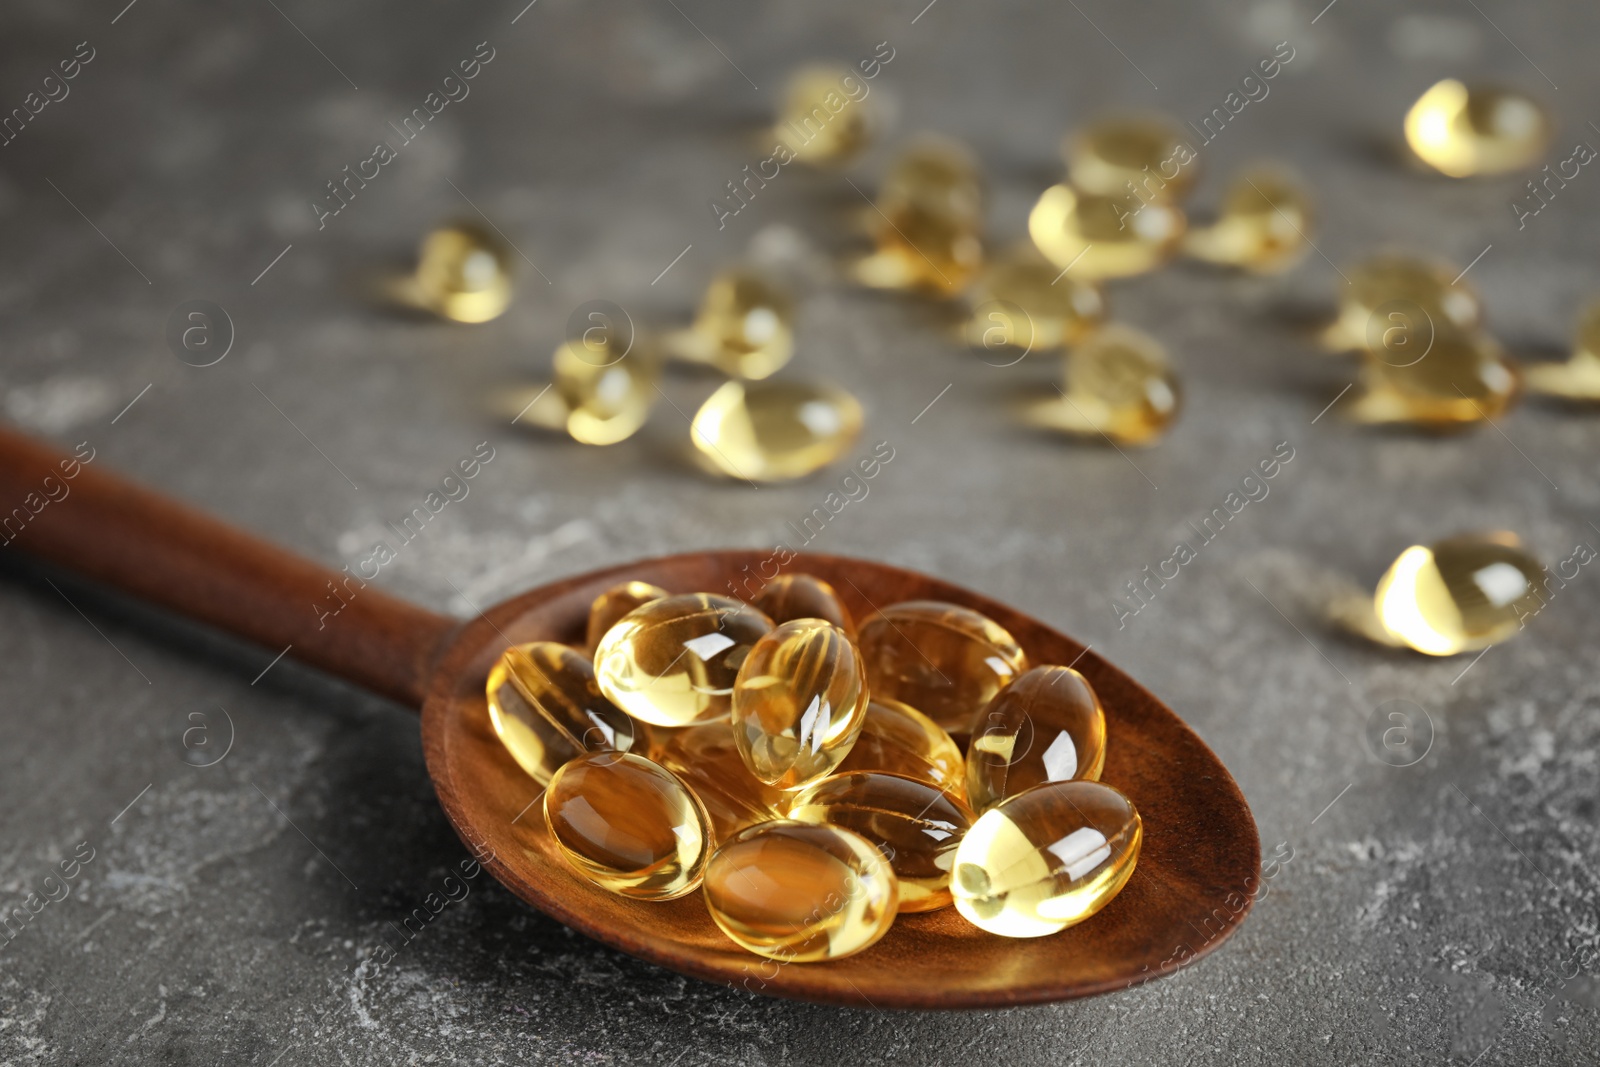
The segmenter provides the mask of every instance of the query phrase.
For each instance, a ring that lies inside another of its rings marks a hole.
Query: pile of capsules
[[[1143,836],[1140,816],[1123,793],[1098,781],[1107,751],[1105,714],[1088,680],[1068,666],[1031,666],[1012,634],[981,613],[950,603],[914,600],[886,607],[858,628],[830,585],[809,575],[783,575],[764,586],[752,602],[706,593],[675,595],[637,580],[609,588],[590,607],[588,653],[543,641],[507,648],[488,677],[487,702],[492,725],[514,760],[542,785],[547,830],[575,871],[605,889],[636,900],[665,901],[699,891],[713,920],[735,944],[787,963],[839,959],[873,946],[900,914],[949,907],[983,930],[1010,938],[1049,935],[1091,917],[1119,892],[1134,870]]]

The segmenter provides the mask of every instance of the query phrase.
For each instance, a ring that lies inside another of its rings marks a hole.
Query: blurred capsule
[[[1404,126],[1407,143],[1421,160],[1441,173],[1455,178],[1499,174],[1532,166],[1544,153],[1553,135],[1552,123],[1543,106],[1521,92],[1481,86],[1470,87],[1455,79],[1445,79],[1430,87],[1406,114]]]
[[[963,329],[969,344],[990,351],[1005,349],[1022,352],[1042,351],[1073,345],[1102,323],[1107,312],[1106,300],[1097,284],[1067,274],[1044,258],[1032,245],[1024,245],[987,264],[967,299],[972,312]]]
[[[1440,431],[1493,420],[1510,408],[1519,391],[1517,367],[1505,358],[1499,346],[1485,334],[1450,333],[1434,335],[1430,345],[1378,350],[1366,356],[1362,376],[1363,391],[1343,409],[1348,417],[1359,423],[1413,425]]]
[[[1600,300],[1589,305],[1580,316],[1574,350],[1566,362],[1546,362],[1526,365],[1523,370],[1524,380],[1529,392],[1571,401],[1591,402],[1600,401]]]
[[[982,229],[984,218],[983,184],[976,160],[964,146],[948,139],[925,137],[915,141],[901,153],[891,165],[880,186],[876,205],[888,215],[904,209],[915,209],[978,232]]]
[[[1397,558],[1378,584],[1373,605],[1382,626],[1396,642],[1430,655],[1445,656],[1478,650],[1512,637],[1524,622],[1543,606],[1544,568],[1523,549],[1514,534],[1498,533],[1452,537],[1429,546],[1411,546]]]
[[[1187,225],[1183,211],[1161,200],[1147,201],[1126,195],[1107,195],[1084,192],[1063,184],[1048,188],[1031,211],[1028,222],[1029,233],[1038,249],[1058,267],[1072,276],[1091,280],[1135,275],[1151,271],[1167,262],[1178,250]]]
[[[854,72],[847,68],[815,66],[801,69],[791,77],[773,132],[779,143],[796,159],[809,165],[828,166],[844,163],[859,153],[871,138],[872,115],[860,82]]]
[[[1277,167],[1256,167],[1241,173],[1225,192],[1221,214],[1212,225],[1189,232],[1183,248],[1197,258],[1258,273],[1276,273],[1294,266],[1310,248],[1314,223],[1310,194],[1299,178]]]
[[[640,346],[630,343],[631,351],[607,345],[591,346],[582,342],[569,342],[560,346],[553,355],[553,382],[512,391],[497,399],[493,407],[502,412],[516,408],[513,421],[567,434],[581,444],[612,445],[632,436],[645,422],[658,394],[659,367],[654,357]]]
[[[755,272],[737,269],[717,276],[708,287],[692,327],[671,336],[669,344],[672,354],[682,359],[707,364],[732,377],[753,380],[766,378],[790,361],[793,351],[793,305],[788,293]]]
[[[832,585],[810,574],[779,575],[764,585],[752,601],[753,605],[778,624],[806,618],[820,619],[831,623],[849,636],[855,633],[854,621]]]
[[[1025,409],[1024,417],[1031,425],[1116,444],[1153,445],[1178,416],[1181,395],[1179,383],[1162,346],[1150,336],[1129,327],[1113,324],[1098,330],[1067,354],[1065,388],[1059,396],[1039,401]]]
[[[1357,265],[1346,273],[1347,285],[1341,288],[1339,316],[1323,335],[1324,344],[1333,351],[1362,350],[1392,352],[1391,362],[1406,362],[1405,351],[1427,348],[1436,335],[1455,333],[1471,333],[1483,328],[1483,310],[1480,296],[1459,278],[1462,272],[1450,264],[1406,254],[1384,252]]]
[[[1066,139],[1063,150],[1069,165],[1069,182],[1080,190],[1110,197],[1135,196],[1142,200],[1180,201],[1190,191],[1198,175],[1197,155],[1180,128],[1161,116],[1114,116],[1094,123]]]
[[[421,242],[416,270],[411,282],[410,293],[415,302],[445,318],[464,323],[481,323],[498,317],[509,305],[512,295],[509,259],[501,242],[475,224],[457,224],[434,229]]]
[[[962,291],[982,265],[983,196],[976,166],[967,150],[952,142],[930,139],[916,143],[899,157],[884,179],[877,199],[865,218],[878,250],[856,263],[854,274],[860,283],[877,288],[919,290],[947,296]]]
[[[698,410],[691,424],[691,439],[701,465],[713,473],[750,482],[776,482],[803,477],[837,460],[858,438],[864,420],[861,405],[850,393],[829,385],[788,382],[740,383],[732,380],[716,390]]]

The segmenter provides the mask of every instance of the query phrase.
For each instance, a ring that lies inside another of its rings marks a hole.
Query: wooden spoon
[[[0,428],[0,508],[0,541],[111,586],[300,660],[421,710],[426,765],[447,818],[495,878],[534,907],[600,942],[682,973],[771,995],[835,1004],[884,1008],[974,1008],[1065,1000],[1115,990],[1177,970],[1222,943],[1244,920],[1258,883],[1259,840],[1252,816],[1238,788],[1218,759],[1178,717],[1133,680],[1067,636],[994,601],[930,577],[870,561],[815,555],[797,556],[784,571],[814,574],[834,585],[858,620],[898,600],[937,599],[973,607],[1008,628],[1036,664],[1074,664],[1093,683],[1107,710],[1109,740],[1103,780],[1127,793],[1143,816],[1145,836],[1137,870],[1124,889],[1098,916],[1053,936],[1016,940],[989,935],[967,924],[953,909],[901,916],[885,939],[860,955],[826,963],[783,965],[745,953],[719,934],[697,893],[665,904],[636,902],[605,892],[578,876],[556,852],[537,804],[541,792],[504,751],[488,721],[483,686],[492,663],[509,643],[549,639],[581,646],[590,601],[606,587],[626,578],[649,581],[673,592],[714,591],[772,568],[766,551],[711,551],[647,560],[561,580],[500,602],[464,624],[392,597],[373,586],[306,561],[174,501],[107,474],[100,459],[74,468],[49,447]],[[347,603],[336,615],[323,615],[336,601],[332,589]]]

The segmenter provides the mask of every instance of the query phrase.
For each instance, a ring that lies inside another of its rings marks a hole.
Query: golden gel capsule
[[[631,437],[645,422],[658,394],[659,366],[654,356],[633,345],[634,351],[574,342],[561,345],[553,355],[553,382],[513,391],[492,405],[500,412],[514,411],[513,421],[563,433],[584,444],[611,445]]]
[[[691,436],[700,461],[711,472],[751,482],[775,482],[803,477],[838,459],[857,440],[864,420],[861,404],[850,394],[833,386],[790,382],[727,383],[715,390],[692,419]]]
[[[1103,322],[1108,308],[1098,284],[1063,273],[1031,245],[1016,249],[987,265],[967,299],[972,311],[963,332],[971,345],[988,350],[1000,348],[1041,351],[1075,344]]]
[[[1421,160],[1439,172],[1454,178],[1499,174],[1532,166],[1544,154],[1554,132],[1548,114],[1535,100],[1519,92],[1485,87],[1469,87],[1454,79],[1445,79],[1432,86],[1417,100],[1404,119],[1406,141]]]
[[[962,291],[981,268],[983,255],[980,231],[967,223],[912,205],[881,207],[870,219],[877,250],[856,263],[852,272],[859,283],[873,288],[924,292],[937,296],[951,296]]]
[[[624,581],[608,588],[592,602],[589,613],[586,635],[586,646],[592,654],[608,630],[623,617],[642,605],[669,596],[667,591],[650,583],[639,581]]]
[[[946,907],[952,902],[949,886],[956,848],[975,817],[963,801],[924,781],[885,772],[866,771],[831,775],[798,791],[789,808],[789,818],[802,822],[824,824],[853,831],[877,847],[892,867],[899,887],[899,912],[924,912]]]
[[[1191,190],[1198,173],[1196,152],[1189,146],[1181,129],[1158,116],[1119,116],[1100,121],[1067,138],[1062,146],[1069,165],[1069,182],[1085,192],[1114,197],[1134,195],[1143,200],[1180,201]]]
[[[1012,635],[988,617],[958,605],[935,601],[909,601],[885,608],[860,626],[858,640],[872,696],[901,701],[925,713],[946,730],[965,732],[980,709],[1027,667],[1027,658]]]
[[[820,619],[832,624],[847,634],[853,635],[855,631],[854,621],[832,585],[811,575],[798,574],[779,576],[766,584],[752,601],[753,605],[764,613],[776,623],[784,623],[804,618]]]
[[[716,849],[705,871],[704,896],[713,921],[736,943],[751,952],[784,962],[810,962],[843,958],[870,947],[888,931],[897,912],[898,890],[894,872],[875,846],[853,832],[830,826],[781,821],[746,828]]]
[[[1072,781],[1043,784],[1008,798],[979,817],[957,847],[951,887],[957,909],[970,922],[988,932],[1011,938],[1050,935],[1088,918],[1105,906],[1121,889],[1134,871],[1142,840],[1142,822],[1132,803],[1118,790],[1094,781]]]
[[[673,773],[640,755],[597,751],[568,762],[552,778],[544,796],[544,813],[549,832],[571,864],[601,887],[624,896],[647,900],[669,900],[688,894],[700,885],[711,847],[708,817],[699,800]]]
[[[488,676],[486,692],[491,725],[518,765],[543,786],[562,765],[585,752],[631,749],[639,738],[635,723],[600,692],[590,660],[570,648],[553,642],[537,642],[509,647],[500,657]]]
[[[1103,768],[1106,744],[1105,714],[1091,685],[1078,671],[1066,667],[1046,666],[1030,669],[1001,691],[974,721],[966,759],[966,795],[974,810],[984,811],[1008,797],[1039,784],[1076,779],[1097,780]]]
[[[492,320],[504,312],[511,300],[512,292],[508,258],[501,244],[486,231],[471,223],[439,228],[429,233],[422,241],[412,287],[418,303],[443,317],[466,323],[478,323]]]
[[[1179,208],[1161,201],[1144,201],[1125,196],[1108,196],[1078,191],[1067,185],[1055,185],[1046,190],[1032,210],[1028,220],[1029,233],[1038,249],[1059,268],[1076,277],[1093,280],[1146,273],[1169,261],[1179,248],[1186,228],[1186,218]]]
[[[1522,549],[1514,535],[1502,534],[1457,536],[1428,546],[1412,546],[1400,555],[1379,582],[1374,604],[1381,625],[1397,642],[1429,655],[1444,656],[1478,650],[1513,636],[1526,618],[1540,611],[1544,576],[1542,567]]]
[[[1341,288],[1341,303],[1337,318],[1324,334],[1323,343],[1333,351],[1365,350],[1384,356],[1391,362],[1407,362],[1418,357],[1412,353],[1426,351],[1435,336],[1474,333],[1484,325],[1481,297],[1459,277],[1462,271],[1449,264],[1409,255],[1388,253],[1363,261],[1347,273],[1349,284]]]
[[[1023,414],[1031,425],[1122,445],[1152,445],[1158,440],[1176,419],[1181,405],[1181,388],[1163,347],[1148,334],[1115,323],[1098,330],[1066,356],[1065,388],[1060,395],[1031,404]]]
[[[781,818],[789,795],[757,780],[743,762],[730,723],[710,722],[673,732],[661,747],[657,760],[680,777],[702,802],[709,816],[716,841],[721,842],[748,826]]]
[[[1532,364],[1525,367],[1523,376],[1530,392],[1572,401],[1592,402],[1600,400],[1600,301],[1587,307],[1579,319],[1575,348],[1568,361]]]
[[[1494,419],[1507,410],[1518,396],[1520,383],[1517,368],[1505,358],[1498,345],[1485,334],[1443,334],[1434,337],[1426,351],[1385,349],[1367,354],[1362,373],[1363,391],[1345,409],[1346,416],[1357,422],[1373,424],[1407,424],[1436,429],[1449,429]]]
[[[982,229],[984,209],[982,182],[977,162],[966,148],[956,142],[940,138],[923,138],[915,142],[896,158],[880,186],[877,203],[879,209],[891,216],[901,211],[915,211],[946,220],[956,226],[976,233]]]
[[[849,68],[809,67],[797,72],[790,80],[782,108],[773,131],[778,141],[797,159],[809,165],[828,166],[844,163],[859,153],[871,138],[872,116],[865,97],[853,99],[848,87],[858,80]]]
[[[631,716],[656,726],[679,727],[726,717],[730,709],[734,680],[753,645],[773,627],[771,621],[759,611],[731,598],[699,593],[670,596],[644,604],[619,620],[603,637],[595,653],[595,669],[600,691]]]
[[[874,697],[868,704],[861,732],[846,758],[837,769],[837,773],[860,771],[880,771],[906,776],[930,783],[955,796],[965,797],[965,761],[960,749],[946,731],[916,709],[890,698]]]
[[[731,720],[736,743],[747,767],[756,778],[779,789],[792,790],[831,773],[849,751],[861,729],[867,701],[864,669],[860,655],[843,630],[822,620],[807,618],[781,624],[757,641],[740,668],[733,690]]]
[[[1309,192],[1297,177],[1277,167],[1255,167],[1240,174],[1226,191],[1220,216],[1210,226],[1189,232],[1184,248],[1191,255],[1207,261],[1260,273],[1283,272],[1297,263],[1311,247],[1314,218]]]
[[[705,363],[730,376],[750,380],[766,378],[790,361],[793,351],[793,305],[788,294],[760,275],[743,269],[718,275],[707,289],[692,327],[673,336],[672,347],[675,355],[694,362]]]

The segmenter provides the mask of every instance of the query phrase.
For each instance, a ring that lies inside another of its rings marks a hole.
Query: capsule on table
[[[1409,110],[1404,121],[1405,138],[1420,160],[1451,178],[1498,174],[1533,166],[1544,154],[1554,131],[1548,112],[1532,98],[1518,91],[1466,85],[1455,79],[1444,79],[1428,89]]]
[[[1259,273],[1277,273],[1295,265],[1310,250],[1314,219],[1310,195],[1300,178],[1278,167],[1254,167],[1240,174],[1226,191],[1220,216],[1210,226],[1189,231],[1183,248],[1191,255],[1207,261]]]
[[[1347,417],[1356,422],[1371,424],[1403,424],[1445,430],[1493,420],[1510,408],[1518,395],[1521,383],[1516,366],[1507,359],[1497,343],[1487,335],[1451,333],[1434,336],[1428,349],[1389,349],[1368,353],[1363,366],[1361,392],[1344,408]]]
[[[1053,665],[1029,669],[1000,692],[974,721],[966,759],[967,800],[981,813],[1008,797],[1040,784],[1074,779],[1097,780],[1103,768],[1106,745],[1105,716],[1099,700],[1088,680],[1076,670]]]
[[[1482,649],[1515,635],[1524,619],[1540,611],[1545,578],[1543,567],[1524,550],[1514,534],[1498,533],[1451,537],[1429,546],[1412,546],[1400,555],[1378,583],[1374,604],[1381,626],[1399,643],[1429,655],[1444,656]]]
[[[512,295],[509,258],[502,243],[476,224],[458,224],[438,228],[429,233],[420,245],[416,270],[411,282],[411,289],[415,302],[445,318],[464,323],[481,323],[498,317],[509,305]]]
[[[1323,343],[1332,351],[1365,350],[1385,357],[1391,362],[1404,362],[1413,357],[1407,352],[1427,352],[1435,335],[1472,334],[1482,328],[1484,315],[1481,298],[1454,265],[1406,254],[1385,253],[1361,262],[1347,271],[1348,284],[1340,288],[1340,308],[1335,322],[1324,332]]]
[[[595,671],[601,691],[624,712],[654,726],[681,727],[728,716],[734,681],[753,645],[773,627],[771,621],[756,609],[731,598],[699,593],[664,597],[635,608],[609,629],[595,651]]]
[[[821,619],[832,624],[848,634],[855,633],[854,621],[832,585],[811,575],[803,574],[779,575],[766,584],[754,598],[751,603],[778,624],[805,618]]]
[[[1600,300],[1586,307],[1579,318],[1574,349],[1569,359],[1563,362],[1546,362],[1528,365],[1524,370],[1525,382],[1530,392],[1571,401],[1591,403],[1600,400]]]
[[[1094,781],[1072,781],[1043,784],[1008,798],[978,817],[957,848],[951,890],[961,916],[987,932],[1010,937],[1031,937],[1052,934],[1087,919],[1109,903],[1133,873],[1141,846],[1143,825],[1132,803],[1118,790]]]
[[[899,888],[899,911],[906,913],[940,909],[952,903],[949,885],[957,846],[975,816],[960,799],[925,781],[886,772],[865,771],[831,775],[798,791],[789,807],[789,818],[799,821],[824,824],[853,831],[878,847],[894,871]]]
[[[1107,196],[1081,191],[1064,184],[1048,188],[1029,214],[1028,231],[1038,249],[1070,277],[1093,280],[1143,274],[1165,264],[1178,251],[1187,225],[1183,211],[1174,205],[1163,201],[1143,201],[1127,196]]]
[[[962,332],[971,345],[985,349],[1010,348],[1026,352],[1050,350],[1078,342],[1103,321],[1108,310],[1105,298],[1096,283],[1064,274],[1030,244],[989,262],[967,298],[972,312]]]
[[[624,896],[647,900],[669,900],[685,895],[700,885],[711,848],[709,819],[697,796],[670,771],[643,757],[629,753],[601,752],[584,755],[564,765],[552,778],[544,796],[544,815],[552,837],[573,866],[601,887]]]
[[[485,688],[491,725],[516,762],[541,785],[547,784],[562,765],[588,751],[629,751],[638,739],[638,725],[600,692],[590,660],[571,649],[553,642],[536,642],[509,647],[492,668]]]
[[[1068,162],[1070,183],[1083,190],[1105,196],[1135,196],[1142,200],[1180,201],[1190,192],[1198,175],[1197,153],[1187,142],[1182,129],[1163,117],[1151,115],[1114,116],[1095,122],[1067,138],[1063,147]]]
[[[1036,426],[1091,440],[1110,441],[1114,444],[1146,446],[1156,443],[1176,419],[1181,406],[1181,385],[1164,347],[1154,337],[1126,326],[1113,324],[1100,328],[1068,352],[1065,362],[1065,387],[1058,396],[1045,398],[1025,409],[1025,420]]]
[[[867,701],[864,669],[860,655],[843,630],[819,619],[807,618],[780,624],[756,643],[740,668],[733,691],[731,721],[736,743],[749,771],[762,782],[789,791],[829,774],[848,753],[860,731]]]
[[[955,604],[935,601],[910,601],[886,607],[859,627],[858,646],[865,664],[870,691],[875,697],[898,700],[923,712],[948,731],[965,733],[976,713],[1028,666],[1026,656],[1010,632],[980,613]]]
[[[586,633],[586,646],[592,654],[608,630],[624,616],[641,606],[669,595],[666,590],[647,582],[630,580],[613,585],[600,594],[591,604]]]
[[[704,895],[711,918],[735,943],[752,952],[783,962],[811,962],[843,958],[869,948],[888,931],[897,912],[898,888],[894,872],[874,845],[851,831],[825,825],[780,821],[749,827],[717,848],[705,870]]]
[[[864,93],[858,98],[849,91],[851,86],[860,84],[850,68],[815,66],[801,69],[791,77],[773,132],[779,143],[799,161],[808,165],[831,166],[844,163],[858,154],[870,139],[873,125],[871,111]]]
[[[976,163],[964,146],[941,139],[927,139],[917,142],[900,155],[883,180],[872,210],[865,216],[878,250],[855,265],[855,275],[863,284],[880,288],[920,290],[947,296],[961,291],[982,264],[983,190]]]
[[[873,697],[868,703],[860,735],[835,773],[858,771],[880,771],[902,775],[930,783],[953,795],[965,796],[965,760],[959,747],[946,731],[922,713],[904,703],[884,697]]]
[[[699,409],[691,423],[691,438],[700,464],[713,473],[749,482],[774,482],[803,477],[837,460],[857,440],[863,424],[863,410],[857,398],[841,389],[827,385],[786,382],[743,383],[731,380],[716,390]]]
[[[736,743],[731,725],[726,722],[710,722],[676,731],[664,740],[655,759],[681,778],[701,801],[710,819],[716,842],[722,842],[748,826],[781,818],[789,795],[758,780],[746,766]]]
[[[794,349],[793,306],[789,294],[759,274],[748,270],[734,270],[718,275],[708,287],[692,327],[673,336],[671,344],[675,356],[712,366],[730,376],[749,380],[764,379],[789,362]]]

